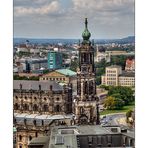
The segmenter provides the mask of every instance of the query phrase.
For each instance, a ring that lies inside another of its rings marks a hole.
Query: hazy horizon
[[[70,39],[75,40],[80,40],[78,39],[82,40],[82,36],[81,38],[47,38],[33,37],[12,37],[15,39],[53,39],[57,40],[60,39],[58,40],[63,39],[69,39],[72,40]],[[127,35],[129,36],[125,36],[120,38],[90,38],[91,41],[91,39],[98,40],[115,40],[113,39],[117,40],[115,39],[121,39],[129,37],[135,37],[135,35]]]

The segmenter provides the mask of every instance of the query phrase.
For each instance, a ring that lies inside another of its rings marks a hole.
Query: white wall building
[[[101,83],[102,85],[113,86],[125,86],[134,87],[135,85],[135,73],[131,72],[128,72],[122,71],[121,66],[113,65],[112,66],[106,67],[105,75],[101,76]]]

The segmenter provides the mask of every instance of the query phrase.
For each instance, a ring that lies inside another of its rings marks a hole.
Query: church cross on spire
[[[85,18],[85,28],[87,28],[87,24],[88,24],[87,18]]]

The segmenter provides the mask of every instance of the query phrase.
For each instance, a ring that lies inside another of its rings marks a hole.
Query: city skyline
[[[89,23],[88,27],[92,34],[91,38],[96,39],[112,39],[123,38],[129,36],[134,36],[134,0],[107,0],[105,1],[101,0],[95,1],[97,0],[92,0],[91,2],[87,0],[84,1],[80,0],[39,0],[34,1],[26,0],[22,1],[18,0],[14,0],[14,37],[17,38],[21,37],[26,38],[66,38],[64,39],[72,38],[70,39],[77,38],[81,38],[81,33],[79,33],[83,31],[83,22],[85,17],[89,18],[88,19]]]

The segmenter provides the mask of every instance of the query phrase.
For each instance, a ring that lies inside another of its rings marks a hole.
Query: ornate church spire
[[[89,32],[87,24],[88,24],[87,18],[85,18],[85,28],[82,34],[83,39],[83,43],[89,43],[89,38],[91,37],[91,33]]]
[[[88,25],[87,18],[85,18],[85,28],[82,34],[83,39],[82,43],[79,48],[79,68],[77,72],[77,96],[75,104],[76,123],[79,124],[99,124],[99,99],[96,94],[96,86],[95,75],[94,56],[94,49],[92,45],[91,47],[91,43],[89,39],[91,35],[91,34],[88,29]]]

